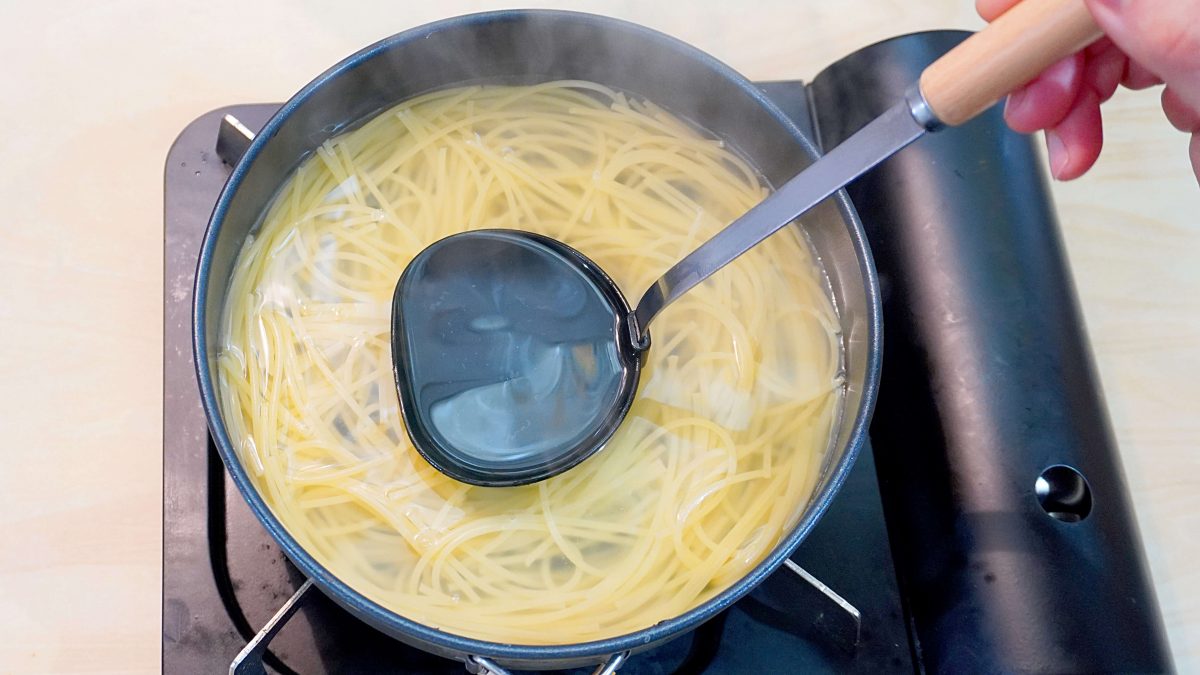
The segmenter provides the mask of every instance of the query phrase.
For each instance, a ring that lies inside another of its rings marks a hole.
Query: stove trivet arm
[[[219,126],[216,147],[216,152],[223,162],[231,167],[235,166],[255,138],[256,134],[237,118],[230,114],[225,114]]]
[[[229,668],[229,675],[265,675],[266,671],[263,662],[264,655],[271,641],[308,598],[313,585],[312,579],[308,579],[288,600],[232,661]]]
[[[857,608],[835,591],[792,560],[786,558],[783,568],[791,572],[834,604],[841,611],[842,615],[850,620],[846,630],[836,631],[834,636],[845,651],[853,652],[861,640],[861,614]]]
[[[468,656],[465,665],[467,672],[473,675],[510,675],[509,671],[488,658],[479,656]],[[606,661],[602,663],[593,671],[593,675],[614,675],[629,657],[629,651],[611,655]]]

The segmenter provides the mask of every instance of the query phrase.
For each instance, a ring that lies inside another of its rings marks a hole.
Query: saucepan
[[[728,588],[697,607],[642,630],[602,640],[561,645],[523,645],[484,641],[437,630],[373,602],[320,564],[283,526],[255,487],[237,452],[219,402],[217,363],[219,326],[236,258],[289,173],[330,138],[379,111],[417,95],[466,83],[531,83],[556,80],[589,80],[650,100],[720,137],[750,162],[769,184],[778,186],[814,162],[818,152],[797,126],[752,83],[705,52],[658,32],[614,19],[560,11],[503,11],[454,18],[406,31],[370,46],[338,63],[294,95],[262,129],[234,168],[212,214],[197,270],[194,313],[194,351],[202,397],[213,439],[234,482],[251,509],[290,560],[327,595],[358,618],[388,635],[434,653],[467,662],[475,655],[520,668],[564,668],[602,662],[613,655],[647,649],[685,633],[724,610],[773,573],[803,541],[837,493],[865,441],[880,373],[882,341],[881,309],[875,272],[863,229],[846,195],[839,191],[804,217],[804,230],[825,271],[838,316],[844,372],[843,405],[811,497],[796,522],[759,564]]]

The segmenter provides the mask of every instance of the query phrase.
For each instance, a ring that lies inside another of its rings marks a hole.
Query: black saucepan
[[[805,217],[806,230],[828,274],[841,323],[846,377],[845,408],[813,496],[797,524],[757,567],[722,593],[698,607],[646,629],[605,640],[554,646],[501,644],[458,636],[418,623],[367,599],[323,567],[291,536],[267,507],[240,463],[218,405],[216,361],[217,337],[231,271],[244,241],[257,226],[269,202],[293,169],[325,140],[389,106],[424,92],[471,83],[528,83],[561,79],[591,80],[648,99],[715,133],[746,157],[776,186],[813,162],[816,150],[800,131],[756,86],[712,57],[680,41],[636,25],[597,16],[551,11],[505,11],[454,18],[406,31],[348,57],[298,92],[265,126],[234,169],[216,205],[203,244],[196,280],[193,337],[198,377],[212,435],[233,480],[259,520],[291,560],[330,597],[364,622],[402,641],[450,658],[486,657],[517,668],[561,668],[600,662],[610,655],[648,648],[689,631],[729,606],[772,573],[808,534],[839,488],[865,440],[879,377],[882,324],[875,273],[863,230],[845,194],[840,192]]]

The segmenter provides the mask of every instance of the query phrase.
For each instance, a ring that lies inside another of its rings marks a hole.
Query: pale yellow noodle
[[[292,535],[329,569],[366,596],[408,617],[456,634],[504,642],[546,645],[594,640],[641,629],[694,607],[728,587],[767,554],[807,505],[842,400],[840,337],[825,280],[799,228],[786,228],[671,306],[656,320],[638,398],[618,433],[603,451],[566,474],[526,487],[491,489],[462,485],[432,469],[412,448],[401,424],[390,359],[390,302],[396,280],[414,254],[441,237],[471,228],[514,227],[558,237],[598,262],[632,300],[684,254],[763,198],[767,190],[749,165],[719,142],[654,105],[592,83],[572,81],[526,86],[473,86],[435,92],[404,103],[323,144],[289,179],[237,260],[224,313],[218,366],[221,407],[230,434],[259,491]]]

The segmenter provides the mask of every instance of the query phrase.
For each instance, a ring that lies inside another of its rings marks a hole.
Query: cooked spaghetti
[[[222,325],[218,386],[223,415],[241,461],[280,522],[321,564],[364,595],[406,617],[459,635],[522,645],[574,643],[624,634],[685,612],[731,585],[767,554],[807,506],[839,410],[842,386],[839,326],[823,274],[798,227],[781,231],[672,305],[655,322],[640,393],[624,423],[606,449],[569,472],[530,486],[488,489],[458,483],[430,467],[412,447],[402,426],[391,366],[389,309],[396,280],[412,257],[439,237],[474,228],[513,228],[542,233],[566,242],[597,262],[633,299],[684,254],[763,198],[767,190],[754,170],[721,143],[656,107],[595,84],[573,81],[529,86],[480,86],[441,91],[410,100],[325,143],[289,178],[237,260]]]

